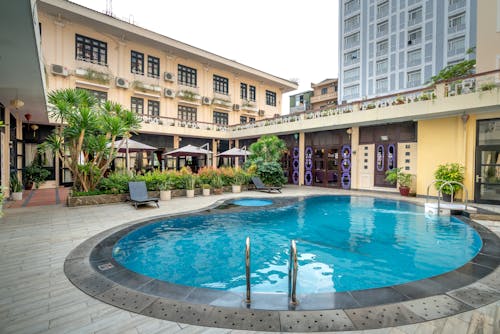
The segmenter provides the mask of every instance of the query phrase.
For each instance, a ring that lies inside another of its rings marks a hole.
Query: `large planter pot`
[[[232,192],[235,193],[240,193],[241,191],[241,185],[232,185]]]
[[[186,190],[186,197],[191,198],[193,198],[195,193],[195,190],[193,189],[190,189]]]
[[[160,190],[160,200],[163,201],[171,200],[172,194],[171,190]]]
[[[451,202],[452,201],[452,197],[451,194],[448,194],[442,193],[443,201],[447,202]],[[453,199],[455,198],[455,194],[454,193]]]
[[[219,195],[223,193],[223,188],[215,188],[214,187],[213,192],[215,195]]]
[[[13,192],[12,195],[12,199],[15,201],[21,201],[23,196],[22,197],[23,193],[21,192]]]
[[[410,191],[410,187],[402,186],[400,186],[399,189],[400,195],[403,196],[408,196]]]
[[[209,196],[210,194],[210,189],[208,188],[203,188],[202,191],[203,196]]]

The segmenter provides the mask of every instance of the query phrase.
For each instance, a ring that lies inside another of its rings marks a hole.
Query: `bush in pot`
[[[171,191],[173,187],[174,184],[173,183],[170,179],[166,178],[163,182],[160,182],[158,188],[160,192],[160,200],[164,201],[172,199],[171,198]]]
[[[30,166],[25,167],[25,184],[27,188],[31,189],[32,185],[34,184],[36,189],[38,189],[40,185],[46,181],[50,174],[50,172],[34,161]]]
[[[402,196],[408,196],[410,191],[410,188],[412,184],[412,174],[402,172],[400,168],[392,168],[394,169],[387,170],[385,174],[385,180],[390,183],[392,184],[396,184],[396,182],[399,186],[399,191]]]
[[[241,186],[247,182],[247,178],[246,174],[243,170],[239,169],[237,169],[234,174],[232,182],[232,192],[235,193],[240,193],[241,191]]]
[[[211,184],[213,188],[214,194],[222,194],[224,185],[222,177],[219,175],[215,175],[212,180],[211,183]]]
[[[438,166],[434,174],[435,180],[436,180],[435,185],[436,190],[441,190],[443,195],[443,199],[451,200],[454,195],[463,187],[459,184],[463,184],[464,178],[464,166],[458,163],[445,163]],[[444,184],[448,181],[453,183],[449,184]],[[446,199],[444,195],[448,195]]]
[[[10,176],[10,186],[12,194],[12,199],[16,201],[17,200],[22,200],[22,192],[23,186],[17,175],[17,173],[13,172]]]
[[[190,198],[194,197],[194,193],[196,184],[197,178],[195,175],[191,174],[187,174],[186,176],[185,174],[186,190],[186,196]]]
[[[211,185],[207,183],[203,183],[205,184],[202,184],[202,190],[203,196],[209,196],[210,194]]]

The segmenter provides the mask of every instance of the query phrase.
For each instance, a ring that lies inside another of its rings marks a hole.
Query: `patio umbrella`
[[[114,142],[114,147],[120,147],[118,150],[119,153],[126,153],[126,167],[128,172],[129,166],[129,153],[134,152],[150,151],[154,151],[158,149],[155,147],[150,146],[143,143],[126,138],[124,138]],[[111,147],[111,143],[107,143],[107,147]]]
[[[183,156],[198,156],[205,155],[213,153],[212,152],[206,149],[199,147],[191,145],[187,145],[187,146],[182,147],[169,152],[162,154],[176,157]]]
[[[238,148],[234,147],[217,155],[219,157],[244,157],[248,156],[252,154],[252,152],[248,151],[244,148]]]

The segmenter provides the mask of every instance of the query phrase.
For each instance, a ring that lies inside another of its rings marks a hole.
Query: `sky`
[[[169,37],[285,79],[298,79],[299,89],[292,94],[312,89],[309,84],[319,82],[325,79],[338,77],[338,0],[254,0],[250,1],[232,0],[189,0],[173,1],[151,0],[113,0],[112,5],[113,16],[128,21],[132,21],[137,25]],[[108,0],[73,0],[71,1],[101,12],[106,12]],[[288,113],[289,109],[288,94],[283,95],[283,113]]]

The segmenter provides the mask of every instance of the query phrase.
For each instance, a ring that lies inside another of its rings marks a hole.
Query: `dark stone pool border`
[[[299,305],[291,306],[288,302],[288,296],[283,294],[257,293],[252,294],[252,308],[246,307],[243,294],[184,286],[157,280],[129,271],[114,260],[111,253],[114,244],[124,235],[140,226],[170,217],[175,217],[212,212],[222,205],[224,209],[241,211],[243,207],[233,208],[226,199],[207,208],[181,214],[154,217],[127,223],[100,233],[77,246],[65,259],[64,270],[69,280],[82,291],[95,298],[120,308],[141,314],[167,320],[203,326],[251,330],[304,332],[309,331],[362,330],[407,325],[446,317],[487,305],[500,299],[500,238],[487,228],[464,217],[459,218],[476,230],[482,239],[483,245],[479,253],[465,265],[453,271],[434,277],[395,286],[355,291],[298,295]],[[277,196],[273,205],[284,205],[287,198]]]

